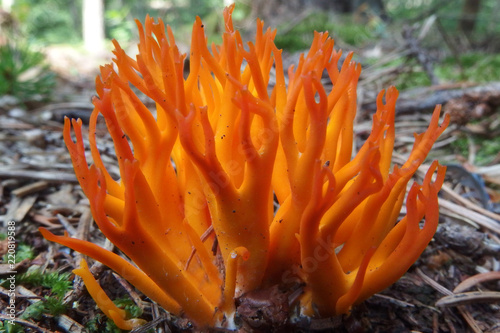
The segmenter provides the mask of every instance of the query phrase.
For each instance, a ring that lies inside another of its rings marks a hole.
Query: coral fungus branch
[[[393,283],[406,272],[432,238],[439,219],[437,194],[443,182],[445,169],[434,161],[421,184],[414,182],[406,198],[407,214],[398,221],[408,184],[449,122],[448,116],[440,123],[440,106],[436,107],[427,131],[415,135],[415,143],[406,163],[391,167],[395,136],[395,110],[398,91],[393,86],[378,95],[371,133],[357,153],[352,157],[356,103],[356,89],[362,68],[352,60],[352,53],[339,65],[341,52],[334,50],[334,43],[327,33],[315,33],[311,47],[295,66],[283,68],[282,53],[273,42],[277,31],[264,28],[264,23],[258,19],[255,41],[245,44],[232,22],[233,5],[223,12],[225,27],[221,45],[208,46],[203,22],[197,17],[193,25],[188,76],[184,77],[185,54],[181,54],[170,27],[147,16],[144,25],[136,21],[139,32],[138,56],[131,58],[115,40],[114,64],[101,67],[89,128],[90,150],[93,164],[89,167],[85,152],[81,120],[65,120],[64,137],[78,180],[89,201],[93,216],[101,232],[128,257],[129,261],[92,243],[53,234],[42,228],[42,236],[97,259],[126,278],[147,296],[175,315],[187,317],[200,327],[231,324],[237,311],[236,300],[244,294],[278,286],[283,290],[303,285],[304,293],[297,304],[305,316],[330,316],[349,312],[351,307]],[[113,178],[101,157],[96,131],[101,114],[114,145],[120,179]],[[101,304],[104,312],[118,323],[124,317],[109,305]],[[328,73],[332,85],[323,86],[323,73]],[[144,95],[154,103],[144,104]]]
[[[120,329],[131,330],[140,326],[146,323],[146,321],[142,319],[126,319],[126,314],[125,310],[118,308],[106,294],[95,279],[91,273],[85,260],[82,259],[80,266],[81,267],[72,271],[82,278],[89,292],[100,308],[108,317],[112,318],[114,322]]]

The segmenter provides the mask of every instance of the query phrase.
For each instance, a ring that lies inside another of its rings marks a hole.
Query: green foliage
[[[450,81],[486,82],[495,81],[500,78],[500,54],[489,54],[474,52],[466,54],[460,55],[459,59],[452,57],[446,58],[436,69],[437,75],[445,80]]]
[[[240,0],[238,1],[234,1],[236,4],[232,15],[234,23],[235,22],[239,22],[244,20],[250,16],[252,12],[252,5],[251,1]]]
[[[113,301],[117,307],[124,309],[127,313],[128,318],[136,318],[140,317],[143,313],[142,309],[135,304],[130,298],[126,297],[122,297]]]
[[[30,272],[18,275],[17,280],[20,283],[24,283],[30,285],[38,286],[42,286],[50,289],[53,295],[60,299],[62,299],[66,293],[70,290],[72,286],[70,276],[71,278],[71,273],[63,273],[55,272],[43,273],[39,271]]]
[[[28,46],[18,44],[8,43],[0,47],[0,95],[11,95],[19,98],[21,102],[25,102],[41,100],[49,100],[56,83],[54,74],[45,63],[45,58],[42,53],[32,50]]]
[[[167,24],[174,28],[173,32],[179,44],[189,46],[192,27],[195,16],[199,16],[204,21],[205,29],[210,44],[211,42],[220,43],[222,40],[220,35],[224,28],[221,18],[221,14],[224,7],[222,0],[171,0],[167,9],[166,7],[157,10],[157,15]],[[241,13],[240,9],[236,10],[239,16]],[[144,17],[139,17],[142,23]]]
[[[85,326],[86,330],[90,333],[120,333],[125,332],[120,329],[115,325],[113,321],[108,319],[104,314],[98,314],[92,318],[87,322]]]
[[[436,0],[414,1],[385,0],[386,9],[393,22],[397,24],[412,24],[418,22],[422,22],[433,14],[437,17],[442,31],[449,36],[455,37],[460,30],[460,21],[463,15],[463,0],[450,0],[446,1]],[[473,33],[470,37],[472,44],[480,45],[493,43],[496,38],[498,44],[500,37],[500,26],[498,23],[498,13],[500,9],[500,2],[497,0],[482,0],[480,6]],[[442,43],[441,38],[438,42]],[[464,36],[457,36],[461,38]]]
[[[15,262],[18,263],[25,259],[33,259],[34,257],[34,253],[32,248],[28,245],[21,243],[19,243],[16,248],[15,258]],[[5,254],[2,259],[3,263],[8,261],[8,254]],[[1,237],[0,235],[0,239],[2,239]]]
[[[328,21],[328,15],[324,13],[315,13],[310,15],[297,24],[285,34],[277,34],[275,41],[278,48],[281,48],[291,52],[305,50],[310,47],[313,36],[313,31],[327,31],[334,27]]]
[[[46,273],[37,270],[30,272],[16,275],[16,283],[20,284],[24,284],[32,286],[41,286],[50,290],[51,294],[45,297],[40,301],[32,304],[26,308],[20,318],[23,319],[31,319],[40,320],[45,315],[57,316],[66,312],[67,308],[63,301],[65,294],[70,290],[72,285],[70,280],[71,274],[54,272]],[[6,327],[8,332],[18,332],[16,331],[9,331],[10,328]],[[6,279],[2,282],[5,283]]]
[[[472,142],[476,147],[476,157],[474,161],[476,165],[481,166],[489,165],[495,159],[497,155],[500,151],[500,138],[489,138],[478,136],[471,136]],[[467,157],[469,153],[469,141],[466,136],[461,136],[453,142],[452,142],[451,146],[454,152],[462,156]]]
[[[337,38],[350,45],[359,46],[375,37],[368,25],[355,24],[351,18],[347,17],[337,17],[333,18],[328,13],[320,12],[314,12],[293,27],[285,34],[278,34],[275,41],[278,48],[282,48],[288,51],[301,51],[309,48],[313,38],[313,31],[323,32],[328,31],[333,38]]]
[[[500,138],[491,139],[487,139],[483,138],[480,142],[480,146],[476,160],[478,165],[488,165],[493,162],[500,151]]]
[[[14,325],[10,324],[7,320],[3,321],[0,321],[0,333],[24,333],[25,331],[23,326],[19,325]]]
[[[489,54],[477,52],[473,52],[461,55],[458,59],[454,57],[448,57],[434,66],[434,73],[441,82],[453,82],[462,81],[478,83],[496,81],[500,76],[500,54]],[[406,70],[390,83],[396,86],[402,91],[416,87],[429,86],[431,82],[427,74],[414,59],[408,60],[401,58],[388,62],[384,67],[394,67],[401,66]]]
[[[386,0],[385,3],[386,9],[390,17],[396,20],[407,21],[412,21],[421,17],[419,16],[427,16],[438,13],[442,11],[449,11],[450,9],[460,11],[461,6],[456,6],[459,0],[455,0],[444,2],[440,0],[412,1]],[[454,1],[455,2],[455,6],[452,6]]]
[[[105,12],[106,26],[106,35],[113,39],[120,41],[124,41],[131,40],[136,32],[136,25],[133,19],[129,17],[130,9],[126,7],[123,7],[118,9],[110,9]],[[142,21],[145,19],[141,16],[140,19]]]
[[[32,259],[34,258],[34,254],[33,250],[30,246],[23,243],[18,243],[16,249],[16,253],[15,262],[18,263],[25,259]],[[4,233],[0,233],[0,241],[3,240],[7,239],[7,235]],[[5,262],[4,263],[8,261],[8,255],[6,252],[2,258],[2,262]]]
[[[396,85],[401,91],[417,87],[427,86],[431,85],[431,81],[426,72],[420,69],[419,66],[414,65],[411,70],[402,74],[398,76],[392,84]]]
[[[481,36],[485,37],[493,35],[500,36],[500,26],[498,23],[498,15],[500,8],[500,3],[496,0],[482,0],[481,5],[481,9],[479,13],[478,18],[475,29],[475,33],[476,37]]]
[[[384,24],[380,21],[373,21],[366,24],[358,24],[353,22],[352,19],[344,18],[340,21],[340,24],[335,24],[333,28],[330,31],[334,39],[337,37],[344,42],[350,45],[355,46],[361,46],[365,43],[384,33]]]
[[[52,7],[37,5],[30,12],[28,29],[27,31],[30,36],[35,36],[37,40],[45,44],[52,44],[74,42],[79,41],[79,37],[77,31],[74,30],[72,24],[72,18],[68,12]]]
[[[33,250],[32,247],[26,244],[21,243],[17,246],[16,253],[16,262],[21,262],[22,260],[29,259],[33,259],[35,255]]]
[[[453,149],[454,153],[458,154],[462,156],[467,156],[469,147],[468,146],[468,141],[466,137],[464,136],[459,136],[456,140],[451,143],[451,148]]]
[[[63,0],[37,1],[38,0],[16,0],[13,7],[13,12],[22,24],[24,32],[30,40],[40,44],[75,43],[81,41],[81,1]]]
[[[203,18],[215,11],[219,16],[223,6],[223,2],[220,0],[171,0],[171,10],[166,10],[164,21],[171,25],[178,27],[179,25],[186,24],[192,26],[194,16],[199,16]]]
[[[21,316],[20,315],[21,319],[30,319],[41,320],[42,316],[48,314],[53,316],[57,316],[62,314],[66,312],[66,305],[63,304],[62,298],[56,297],[46,296],[43,300],[32,304],[26,308]]]

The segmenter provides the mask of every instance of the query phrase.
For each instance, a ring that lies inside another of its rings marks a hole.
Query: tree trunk
[[[2,7],[2,9],[10,14],[12,6],[14,2],[14,0],[3,0],[1,1]]]
[[[480,9],[481,4],[481,0],[465,0],[464,5],[462,11],[460,22],[460,27],[463,32],[468,36],[472,33],[476,24],[478,13]]]
[[[102,0],[83,0],[83,33],[84,45],[86,50],[92,53],[97,53],[104,50],[104,8]]]

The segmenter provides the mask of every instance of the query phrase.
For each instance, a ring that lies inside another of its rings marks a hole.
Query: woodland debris
[[[425,112],[430,112],[438,104],[444,105],[451,100],[456,99],[465,98],[465,96],[470,96],[487,95],[491,96],[491,103],[496,106],[496,96],[500,95],[500,82],[490,82],[490,83],[478,85],[465,84],[445,85],[440,85],[415,89],[402,92],[399,97],[396,108],[398,115],[403,114]],[[369,99],[364,99],[362,107],[363,109],[371,112],[375,112],[373,100]],[[472,118],[472,109],[466,112],[471,112]]]
[[[23,197],[27,195],[35,193],[47,188],[49,184],[48,183],[48,182],[41,180],[43,181],[39,181],[25,185],[16,189],[11,192],[14,195],[18,197]]]
[[[0,178],[9,178],[30,179],[43,180],[52,182],[57,183],[62,183],[66,182],[75,183],[77,182],[76,176],[71,173],[65,173],[58,171],[53,171],[49,170],[45,171],[23,170],[15,169],[0,169]]]

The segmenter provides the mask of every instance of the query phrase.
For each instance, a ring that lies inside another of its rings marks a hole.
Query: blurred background
[[[485,82],[500,79],[500,2],[496,0],[368,0],[256,0],[237,1],[234,17],[237,27],[250,36],[256,17],[262,18],[268,26],[279,29],[275,42],[289,54],[305,51],[312,40],[313,31],[329,31],[334,38],[338,47],[355,53],[355,59],[361,62],[365,71],[363,78],[365,86],[372,85],[375,91],[392,83],[402,90],[417,87],[456,82]],[[144,1],[122,0],[3,0],[0,15],[0,95],[10,95],[20,99],[29,108],[35,101],[51,99],[58,79],[76,82],[90,78],[97,74],[98,66],[111,60],[111,39],[117,39],[124,48],[134,54],[137,35],[134,17],[143,20],[146,14],[159,17],[172,26],[181,49],[187,52],[193,19],[197,15],[203,19],[210,40],[220,43],[223,26],[221,10],[231,2],[224,0],[150,0]]]

